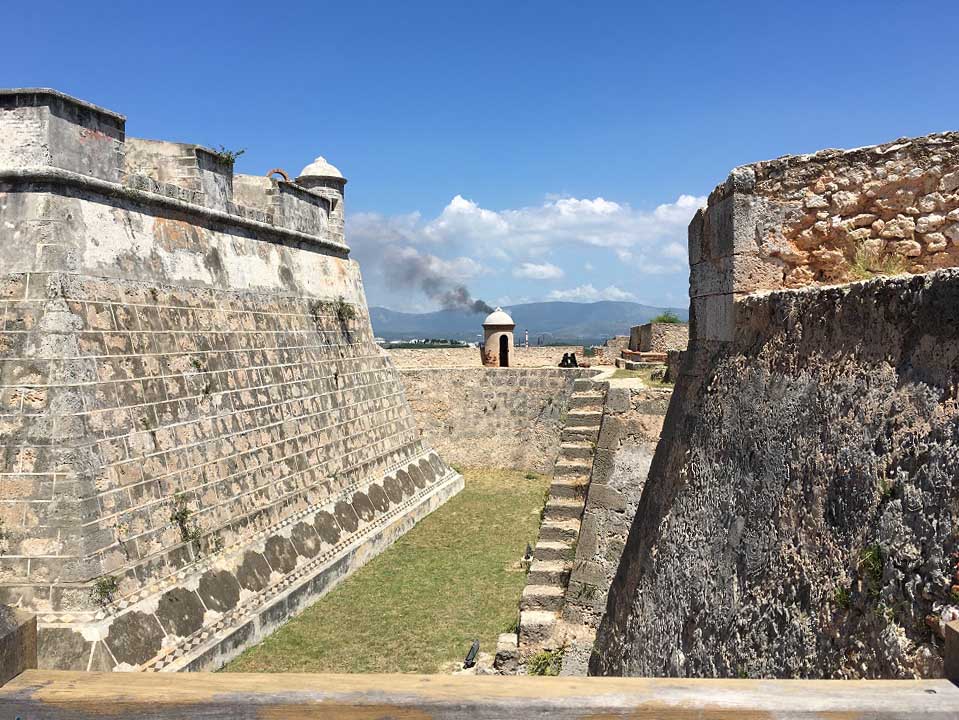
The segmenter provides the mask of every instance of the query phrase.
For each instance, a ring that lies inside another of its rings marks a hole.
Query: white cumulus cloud
[[[591,284],[586,284],[564,290],[554,290],[549,293],[549,300],[581,302],[593,302],[603,300],[628,301],[635,300],[636,295],[612,285],[602,289],[597,289]]]
[[[564,271],[559,267],[551,263],[538,264],[527,262],[523,262],[513,270],[513,277],[540,280],[548,280],[559,279],[564,276]]]

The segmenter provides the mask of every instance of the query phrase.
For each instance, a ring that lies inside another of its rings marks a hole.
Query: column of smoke
[[[417,287],[432,299],[438,301],[446,310],[460,310],[476,313],[491,313],[494,309],[481,299],[473,299],[466,286],[447,277],[437,270],[429,256],[394,253],[386,258],[385,267],[387,278],[394,286],[409,287]]]

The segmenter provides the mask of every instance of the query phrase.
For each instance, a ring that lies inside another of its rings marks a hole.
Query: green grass
[[[612,375],[612,379],[639,379],[643,381],[646,386],[653,388],[669,388],[673,387],[672,383],[669,383],[654,379],[651,376],[654,369],[630,370],[622,368],[617,368]]]
[[[548,488],[549,478],[536,475],[529,480],[522,471],[465,470],[465,489],[413,528],[395,544],[256,647],[249,649],[224,669],[232,672],[435,673],[446,663],[463,660],[474,638],[481,642],[481,652],[494,653],[497,635],[515,623],[526,574],[518,563],[528,542],[535,544],[544,490]]]

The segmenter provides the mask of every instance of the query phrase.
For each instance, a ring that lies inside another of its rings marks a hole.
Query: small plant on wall
[[[198,544],[200,536],[200,531],[191,520],[193,512],[188,505],[185,496],[181,495],[174,499],[174,507],[170,519],[179,529],[183,542],[193,542]]]
[[[333,304],[334,312],[339,322],[344,325],[355,319],[356,315],[356,311],[355,306],[345,301],[346,300],[340,295]]]
[[[673,312],[667,310],[654,317],[651,321],[652,323],[675,324],[682,323],[681,319]]]
[[[107,575],[97,579],[91,589],[91,599],[100,605],[105,606],[112,602],[115,595],[119,591],[118,580],[113,576]]]

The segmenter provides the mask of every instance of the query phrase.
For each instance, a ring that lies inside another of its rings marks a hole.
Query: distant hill
[[[599,343],[612,336],[628,334],[631,326],[647,322],[665,310],[670,310],[684,320],[688,318],[687,308],[665,308],[620,301],[602,301],[593,303],[549,302],[521,304],[505,307],[516,323],[516,343],[523,338],[524,331],[528,330],[531,345],[542,336],[544,344],[565,341],[580,343]],[[376,335],[388,340],[394,340],[418,337],[447,338],[476,342],[482,332],[482,322],[486,315],[447,310],[419,314],[398,312],[380,307],[370,307],[373,330]]]

